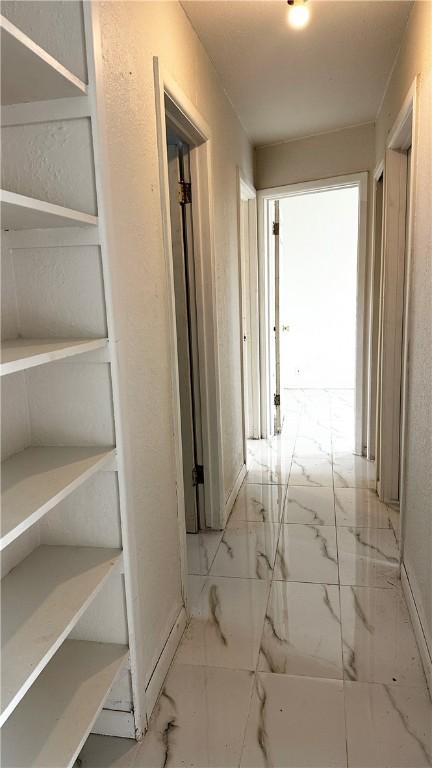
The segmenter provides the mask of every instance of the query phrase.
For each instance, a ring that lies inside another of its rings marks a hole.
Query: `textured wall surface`
[[[258,189],[320,179],[374,169],[374,148],[375,144],[374,123],[367,124],[290,141],[255,148],[255,182]]]
[[[416,602],[429,641],[429,650],[432,656],[432,346],[432,239],[431,216],[432,194],[432,139],[431,135],[432,113],[432,4],[428,2],[416,2],[413,7],[399,55],[377,122],[377,138],[376,153],[377,161],[382,158],[387,136],[403,104],[404,99],[416,75],[419,75],[418,104],[418,151],[415,170],[414,216],[409,328],[410,347],[409,354],[406,466],[406,504],[404,526],[404,558]]]
[[[78,0],[37,0],[2,0],[1,13],[35,41],[39,45],[83,81],[87,81],[87,72],[84,45],[84,30],[82,2]]]
[[[92,214],[97,214],[96,197],[93,168],[93,159],[90,120],[86,118],[80,119],[2,128],[3,153],[2,158],[2,186],[7,190]]]
[[[106,115],[110,206],[107,212],[111,218],[113,274],[120,310],[117,317],[122,391],[125,404],[125,433],[131,513],[137,533],[139,606],[142,661],[147,680],[181,604],[170,369],[170,333],[168,317],[169,289],[163,248],[156,127],[153,56],[158,56],[162,66],[175,80],[211,127],[214,147],[213,161],[217,306],[220,348],[224,486],[228,496],[242,463],[239,306],[236,179],[236,165],[240,165],[246,177],[252,181],[252,149],[226,97],[211,64],[179,3],[127,2],[100,3],[104,85],[102,90]]]

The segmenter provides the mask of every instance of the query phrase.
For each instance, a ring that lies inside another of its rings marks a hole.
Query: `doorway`
[[[193,216],[190,171],[190,147],[178,131],[167,120],[167,151],[173,268],[177,346],[178,373],[180,405],[184,498],[185,502],[185,520],[187,533],[195,533],[203,527],[204,513],[204,486],[202,426],[201,415],[200,382],[200,369],[197,330],[196,284],[193,242]]]
[[[364,299],[365,288],[367,173],[287,186],[260,192],[259,221],[261,260],[261,294],[263,369],[261,395],[265,403],[262,413],[267,437],[282,431],[288,392],[295,389],[344,390],[354,405],[351,451],[360,455],[365,454],[367,419],[363,415]]]
[[[411,181],[414,128],[415,83],[390,135],[384,159],[383,209],[382,238],[380,242],[381,265],[378,315],[379,331],[376,367],[377,371],[376,440],[377,491],[381,500],[397,508],[403,506],[404,443],[406,438],[406,413],[408,393],[409,339],[409,289],[412,221],[413,215],[412,205],[413,193]],[[376,373],[372,367],[370,377]],[[375,239],[379,236],[375,227]]]

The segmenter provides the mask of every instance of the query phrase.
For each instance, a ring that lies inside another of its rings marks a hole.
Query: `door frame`
[[[269,203],[286,197],[356,186],[359,191],[358,251],[357,260],[356,342],[356,377],[355,390],[356,394],[355,417],[355,454],[363,455],[366,443],[367,427],[364,405],[366,401],[365,369],[367,337],[365,323],[366,291],[367,213],[368,171],[356,173],[258,190],[258,223],[260,282],[260,338],[262,354],[261,359],[261,411],[262,437],[270,437],[273,433],[271,396],[270,392],[269,329]]]
[[[259,335],[259,296],[258,273],[257,222],[257,193],[255,188],[246,181],[239,166],[237,172],[239,266],[239,290],[241,335],[240,340],[241,354],[242,398],[242,408],[243,418],[242,422],[243,436],[244,461],[246,465],[247,457],[246,410],[250,438],[258,440],[261,436],[260,413],[260,358]],[[242,247],[241,202],[246,202],[248,210],[248,233],[246,249]],[[247,316],[247,359],[245,364],[243,316]],[[246,308],[242,305],[246,294]],[[245,274],[247,283],[242,282]],[[251,396],[245,396],[248,391]]]
[[[377,442],[378,374],[378,367],[380,323],[380,297],[383,242],[384,216],[384,189],[382,189],[381,214],[379,221],[377,215],[378,196],[377,191],[381,176],[384,184],[384,161],[380,161],[374,169],[371,207],[372,213],[372,232],[370,270],[368,291],[369,301],[369,328],[368,351],[368,382],[367,405],[367,458],[374,462],[379,448]],[[380,270],[379,275],[375,274],[377,269],[378,257],[380,262],[379,266]],[[381,226],[378,232],[377,228],[377,222]]]
[[[393,328],[398,321],[401,332],[396,339],[394,333],[385,333],[386,317],[383,322],[382,355],[385,360],[400,358],[400,375],[395,377],[394,372],[381,364],[382,385],[379,397],[386,407],[381,416],[380,429],[382,436],[391,434],[394,438],[389,442],[381,439],[381,445],[379,475],[380,479],[378,490],[380,499],[391,503],[396,474],[400,471],[399,486],[399,500],[401,535],[400,540],[401,557],[403,553],[404,529],[406,450],[409,355],[410,335],[410,286],[412,267],[412,257],[417,145],[417,101],[418,77],[416,77],[409,88],[401,109],[390,131],[386,144],[386,155],[384,168],[385,184],[392,184],[391,195],[405,201],[407,196],[407,178],[392,177],[386,170],[389,159],[389,152],[404,153],[411,147],[411,180],[409,191],[408,214],[405,205],[398,205],[397,215],[389,215],[394,212],[395,199],[388,210],[384,199],[384,226],[383,259],[388,275],[395,280],[400,280],[397,270],[401,263],[395,258],[395,250],[404,263],[403,287],[399,290],[395,301],[385,303],[386,289],[385,275],[382,294],[384,298],[381,312],[387,315],[387,327]],[[399,453],[394,449],[395,431],[399,432]],[[399,412],[397,425],[394,417]],[[387,254],[391,251],[392,258]]]
[[[224,526],[224,496],[222,462],[222,439],[216,297],[213,208],[212,155],[212,138],[209,126],[175,81],[163,68],[158,57],[153,57],[154,72],[157,138],[162,218],[162,231],[168,283],[170,340],[170,354],[171,362],[174,447],[176,463],[177,505],[183,584],[186,585],[186,542],[179,385],[178,377],[174,282],[173,275],[167,154],[166,141],[166,113],[189,142],[194,222],[193,244],[196,276],[196,289],[198,348],[200,364],[200,385],[204,471],[205,523],[208,528],[219,530]]]

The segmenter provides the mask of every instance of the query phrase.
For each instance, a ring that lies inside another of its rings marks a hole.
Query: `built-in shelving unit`
[[[5,190],[0,190],[1,214],[1,224],[3,230],[43,229],[56,227],[79,226],[96,226],[99,220],[95,216],[23,195]]]
[[[93,351],[105,347],[108,339],[27,339],[19,338],[17,339],[2,341],[1,350],[0,375],[2,376],[31,368],[37,366]]]
[[[127,664],[128,652],[127,647],[115,644],[69,640],[64,643],[24,698],[2,729],[2,765],[12,768],[58,768],[62,766],[72,766],[94,724],[108,694],[122,668]]]
[[[0,726],[6,720],[75,625],[87,607],[102,587],[108,577],[119,564],[121,557],[121,550],[102,548],[60,546],[41,546],[16,567],[3,579],[1,614],[2,636],[1,649],[3,669],[1,681],[1,705]]]
[[[58,4],[53,14],[51,5],[29,0],[24,15],[19,4],[5,4],[1,18],[2,103],[5,107],[3,188],[0,192],[2,240],[2,329],[0,373],[2,380],[2,515],[0,531],[2,558],[1,605],[1,763],[9,768],[71,768],[90,731],[133,738],[144,729],[138,694],[134,626],[135,595],[131,594],[132,577],[121,446],[117,445],[119,426],[118,391],[114,380],[117,365],[109,266],[100,238],[94,135],[95,107],[88,94],[88,86],[71,69],[81,74],[92,70],[86,52],[82,10],[77,4]],[[66,51],[70,70],[29,36],[30,32],[55,52]],[[69,19],[62,30],[62,13]]]
[[[2,514],[0,524],[0,550],[7,546],[98,471],[114,458],[115,451],[111,449],[103,450],[99,448],[73,447],[47,447],[39,446],[26,449],[12,456],[2,463]]]
[[[86,85],[7,19],[0,15],[1,39],[1,62],[2,66],[1,85],[2,104],[5,105],[77,96],[81,96],[87,92]]]

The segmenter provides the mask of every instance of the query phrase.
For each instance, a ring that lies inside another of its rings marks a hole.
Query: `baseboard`
[[[402,564],[401,571],[401,583],[403,592],[407,605],[423,666],[429,691],[432,698],[432,659],[430,654],[425,630],[422,623],[406,569],[404,564]]]
[[[128,712],[116,710],[103,709],[97,719],[92,729],[92,734],[107,736],[113,736],[122,738],[135,739],[135,724],[133,712]]]
[[[187,624],[186,612],[184,606],[181,609],[173,626],[146,688],[146,694],[147,716],[149,720],[157,700],[175,653]]]
[[[224,515],[224,519],[225,525],[228,520],[230,514],[236,499],[247,472],[246,466],[247,465],[243,464],[240,470],[236,479],[233,487],[229,495],[225,505]]]

